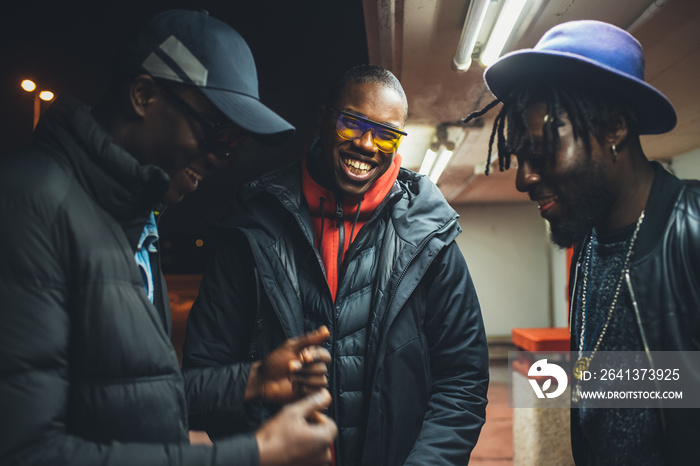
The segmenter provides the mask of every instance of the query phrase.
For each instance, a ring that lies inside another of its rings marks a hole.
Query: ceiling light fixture
[[[523,10],[528,2],[528,0],[505,0],[488,40],[480,56],[480,62],[483,66],[487,67],[494,63],[500,56],[514,29]]]
[[[450,150],[446,148],[442,148],[432,169],[428,176],[436,185],[441,175],[448,164],[453,154],[453,150]]]
[[[426,151],[425,157],[424,155],[423,161],[419,170],[419,173],[425,175],[429,175],[434,165],[438,155],[439,147],[433,150],[432,146],[436,144],[434,144]]]
[[[474,49],[487,12],[490,0],[472,0],[470,3],[458,46],[457,50],[453,58],[453,65],[457,71],[463,72],[468,70],[471,66]]]
[[[430,147],[427,151],[420,168],[419,173],[427,176],[436,184],[441,175],[452,157],[455,146],[455,142],[448,140],[447,124],[439,124],[436,129],[436,140],[431,143]]]
[[[459,72],[466,72],[472,64],[473,57],[479,56],[480,66],[487,67],[494,63],[501,55],[507,45],[512,41],[516,41],[529,26],[547,0],[472,0],[469,6],[456,52],[452,60],[452,67]]]

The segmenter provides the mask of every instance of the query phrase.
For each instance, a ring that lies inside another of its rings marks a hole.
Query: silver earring
[[[617,157],[618,154],[617,149],[615,144],[613,142],[610,149],[613,156],[613,161],[615,161]]]

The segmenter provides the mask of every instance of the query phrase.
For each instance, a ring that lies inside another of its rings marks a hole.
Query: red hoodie
[[[314,241],[317,248],[322,247],[321,254],[326,273],[326,277],[334,302],[338,286],[338,267],[344,259],[345,253],[354,239],[375,210],[388,194],[397,178],[402,159],[400,155],[396,154],[392,164],[389,168],[370,188],[361,198],[355,197],[343,201],[342,208],[342,228],[344,232],[344,244],[339,252],[340,232],[338,218],[336,214],[336,200],[333,192],[323,187],[314,181],[308,171],[305,156],[302,162],[302,189],[312,217],[314,232]],[[321,212],[321,204],[323,204],[323,216]],[[358,206],[360,211],[358,216]]]

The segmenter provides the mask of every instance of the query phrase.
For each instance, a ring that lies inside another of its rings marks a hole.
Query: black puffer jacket
[[[311,217],[303,201],[300,166],[295,165],[259,179],[243,189],[227,224],[228,237],[204,278],[198,298],[189,316],[184,367],[214,366],[263,357],[284,340],[310,330],[309,321],[329,325],[332,336],[329,345],[333,356],[357,351],[346,347],[366,341],[361,369],[364,407],[353,413],[343,410],[353,402],[345,396],[355,390],[358,380],[347,380],[349,372],[343,372],[353,361],[333,362],[330,373],[330,387],[334,400],[331,414],[341,427],[336,449],[338,466],[363,465],[437,465],[466,464],[484,422],[488,376],[486,339],[478,301],[464,260],[454,240],[460,231],[456,214],[428,178],[402,169],[386,201],[364,225],[346,253],[341,270],[337,296],[334,304],[314,242]],[[351,319],[354,308],[369,308],[369,318],[361,331],[353,335],[337,335],[341,319]],[[362,429],[343,429],[348,416],[359,418]],[[235,420],[232,414],[208,428],[230,427]],[[254,413],[251,406],[248,415],[266,417],[270,413]],[[222,398],[229,387],[221,383]]]
[[[645,216],[634,251],[624,290],[630,294],[643,348],[653,362],[653,351],[678,351],[678,360],[683,362],[680,372],[685,387],[700,386],[700,370],[696,354],[686,353],[700,351],[700,183],[696,181],[682,181],[670,174],[654,161],[655,177],[645,211]],[[664,458],[667,465],[695,465],[700,457],[700,426],[697,409],[665,409],[660,412],[664,429]],[[578,409],[572,411],[572,447],[577,464],[586,464],[587,450],[578,422]],[[577,247],[574,255],[580,259],[572,261],[570,291],[576,290],[576,280],[581,261],[580,251],[585,249],[585,243]],[[575,341],[572,341],[572,351],[576,351]],[[573,295],[570,302],[575,303],[577,298]]]
[[[257,446],[252,435],[221,443],[217,448],[189,446],[187,412],[183,380],[169,337],[169,311],[164,286],[156,297],[161,312],[147,300],[134,258],[134,248],[147,217],[167,187],[167,174],[154,166],[140,166],[133,157],[116,146],[92,118],[87,107],[62,97],[50,108],[37,127],[34,146],[5,160],[0,171],[0,361],[0,464],[86,465],[103,464],[122,465],[257,464]]]

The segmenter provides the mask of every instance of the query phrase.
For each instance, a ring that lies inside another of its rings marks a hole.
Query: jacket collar
[[[390,213],[392,222],[399,236],[412,243],[417,242],[434,232],[443,230],[449,223],[456,227],[446,231],[445,242],[453,239],[462,231],[456,221],[458,215],[446,201],[437,187],[427,177],[400,167],[398,175],[384,201],[386,206],[392,205]],[[278,199],[285,208],[300,219],[308,216],[309,225],[311,220],[303,202],[301,162],[297,162],[269,173],[247,184],[239,191],[237,200],[228,212],[225,220],[218,225],[225,228],[238,226],[247,215],[245,205],[262,192],[266,192]],[[311,245],[314,241],[309,227],[308,235]],[[265,215],[261,211],[255,215]]]
[[[69,165],[83,189],[103,208],[121,224],[127,234],[130,244],[134,247],[148,217],[168,187],[168,176],[164,171],[153,165],[142,166],[134,157],[113,142],[112,138],[96,121],[90,113],[90,108],[71,97],[63,96],[51,105],[37,127],[35,138],[38,145],[53,153],[56,158]]]
[[[665,170],[662,165],[657,162],[651,162],[655,175],[645,210],[645,218],[641,227],[635,250],[636,261],[646,256],[658,243],[666,227],[674,205],[683,186],[684,182]]]
[[[652,185],[645,209],[645,218],[640,229],[632,263],[637,262],[649,254],[657,244],[663,234],[677,198],[685,183],[670,173],[657,162],[650,162],[655,173]],[[581,260],[581,255],[589,240],[590,232],[583,239],[574,245],[573,257],[572,264]]]
[[[420,240],[440,230],[442,239],[446,242],[452,241],[462,231],[457,221],[458,215],[448,203],[436,185],[426,176],[401,168],[398,178],[398,183],[402,192],[402,200],[397,203],[392,211],[392,221],[398,235],[412,243]],[[453,228],[444,228],[453,224]]]

